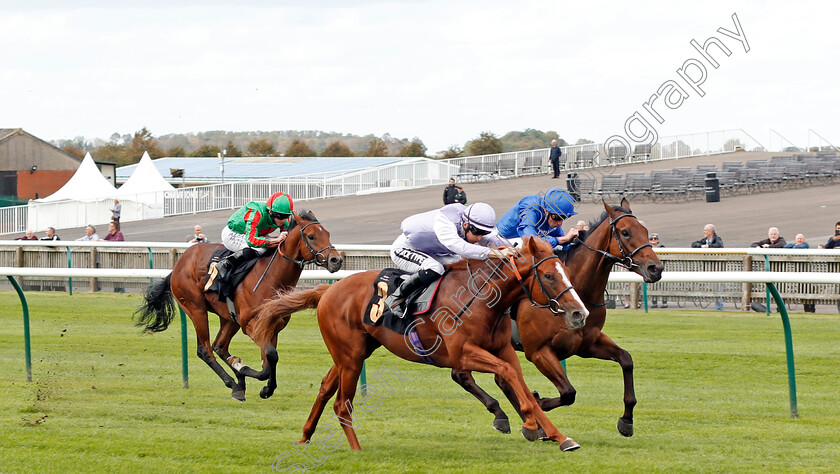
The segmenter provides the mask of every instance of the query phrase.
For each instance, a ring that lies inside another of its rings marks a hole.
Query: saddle
[[[416,317],[426,314],[430,309],[440,283],[440,278],[408,295],[404,304],[406,305],[405,318],[397,318],[384,302],[388,295],[398,288],[402,280],[402,276],[408,272],[393,268],[382,270],[373,283],[374,293],[366,308],[364,316],[364,323],[373,326],[381,325],[397,333],[407,335]]]
[[[205,292],[216,292],[221,303],[229,299],[232,301],[236,287],[241,283],[259,259],[260,256],[241,262],[228,274],[227,278],[220,278],[214,266],[222,259],[233,253],[226,248],[222,247],[213,253],[208,263],[207,270],[207,280],[205,286]]]

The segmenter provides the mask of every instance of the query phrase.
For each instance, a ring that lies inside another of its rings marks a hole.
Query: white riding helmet
[[[486,232],[490,232],[494,230],[496,223],[496,215],[494,209],[488,204],[481,202],[477,202],[466,207],[464,211],[464,218],[468,224],[472,224],[478,229]]]

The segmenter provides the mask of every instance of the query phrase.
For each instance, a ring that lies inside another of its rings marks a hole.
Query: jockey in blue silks
[[[574,200],[566,191],[556,187],[551,189],[542,196],[538,195],[530,195],[523,198],[515,205],[501,216],[497,224],[499,235],[513,241],[528,236],[536,236],[544,240],[554,247],[560,246],[564,249],[568,248],[569,243],[579,234],[576,228],[571,228],[568,234],[564,234],[561,226],[563,221],[577,213],[574,209]]]

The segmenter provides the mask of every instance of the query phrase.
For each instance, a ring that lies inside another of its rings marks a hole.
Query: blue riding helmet
[[[557,214],[564,217],[565,219],[578,213],[574,210],[574,199],[564,190],[555,187],[549,190],[542,198],[543,207],[549,214]]]

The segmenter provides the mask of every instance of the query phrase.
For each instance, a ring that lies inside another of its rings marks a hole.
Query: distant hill
[[[230,140],[241,150],[246,150],[249,143],[256,140],[264,139],[275,145],[275,149],[280,153],[284,153],[295,138],[305,141],[308,146],[320,154],[332,142],[339,141],[346,145],[358,156],[362,156],[373,138],[380,138],[387,144],[389,155],[393,155],[412,141],[408,139],[399,139],[386,134],[380,137],[376,137],[372,134],[363,136],[334,132],[285,130],[287,131],[243,131],[239,132],[223,131],[208,131],[184,134],[168,134],[157,137],[159,145],[165,151],[177,146],[183,147],[188,153],[204,145],[215,145],[223,149]]]

